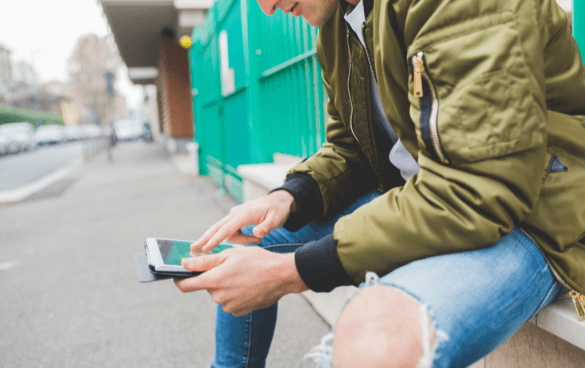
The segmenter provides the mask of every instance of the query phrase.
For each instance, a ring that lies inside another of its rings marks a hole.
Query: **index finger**
[[[230,214],[214,224],[196,241],[191,245],[191,250],[199,250],[205,246],[214,235],[225,223],[229,221],[232,215]],[[212,249],[218,244],[216,244],[210,249]]]
[[[204,251],[209,251],[213,249],[218,244],[225,239],[238,232],[240,229],[253,223],[252,219],[242,216],[237,215],[225,222],[222,226],[207,242],[208,243],[201,248]]]

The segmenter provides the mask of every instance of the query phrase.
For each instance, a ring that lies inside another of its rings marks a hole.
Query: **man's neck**
[[[357,6],[360,2],[362,0],[346,0],[347,2],[348,3],[354,6]]]

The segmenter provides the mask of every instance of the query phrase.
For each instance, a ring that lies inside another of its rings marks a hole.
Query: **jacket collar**
[[[364,6],[365,18],[367,18],[371,11],[373,7],[374,0],[361,0],[364,4],[363,3]],[[346,0],[339,0],[339,3],[343,11],[343,14],[345,14],[347,10],[348,4]]]

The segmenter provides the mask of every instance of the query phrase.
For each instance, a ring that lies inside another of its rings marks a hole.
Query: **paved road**
[[[27,152],[23,152],[13,155],[8,155],[0,157],[0,191],[16,189],[22,186],[46,175],[54,171],[71,160],[82,156],[82,143],[69,143],[60,145],[40,147],[33,151]]]
[[[206,292],[183,294],[168,280],[147,284],[138,283],[133,255],[143,250],[143,239],[148,236],[193,239],[228,212],[234,203],[228,196],[218,194],[211,180],[182,175],[174,168],[160,146],[140,142],[115,147],[113,163],[108,163],[105,154],[79,168],[68,177],[21,203],[0,207],[0,367],[125,367],[208,367],[214,356],[213,342],[215,306]],[[299,295],[289,295],[281,300],[275,337],[268,360],[267,368],[298,368],[303,354],[316,344],[329,328]]]

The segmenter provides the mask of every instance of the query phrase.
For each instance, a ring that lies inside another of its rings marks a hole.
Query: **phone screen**
[[[161,239],[157,239],[157,243],[165,265],[181,265],[181,259],[191,257],[190,252],[191,248],[190,247],[193,242],[189,241],[171,240]],[[234,247],[228,244],[220,243],[212,250],[206,253],[212,254],[216,254],[224,250],[229,249]]]

